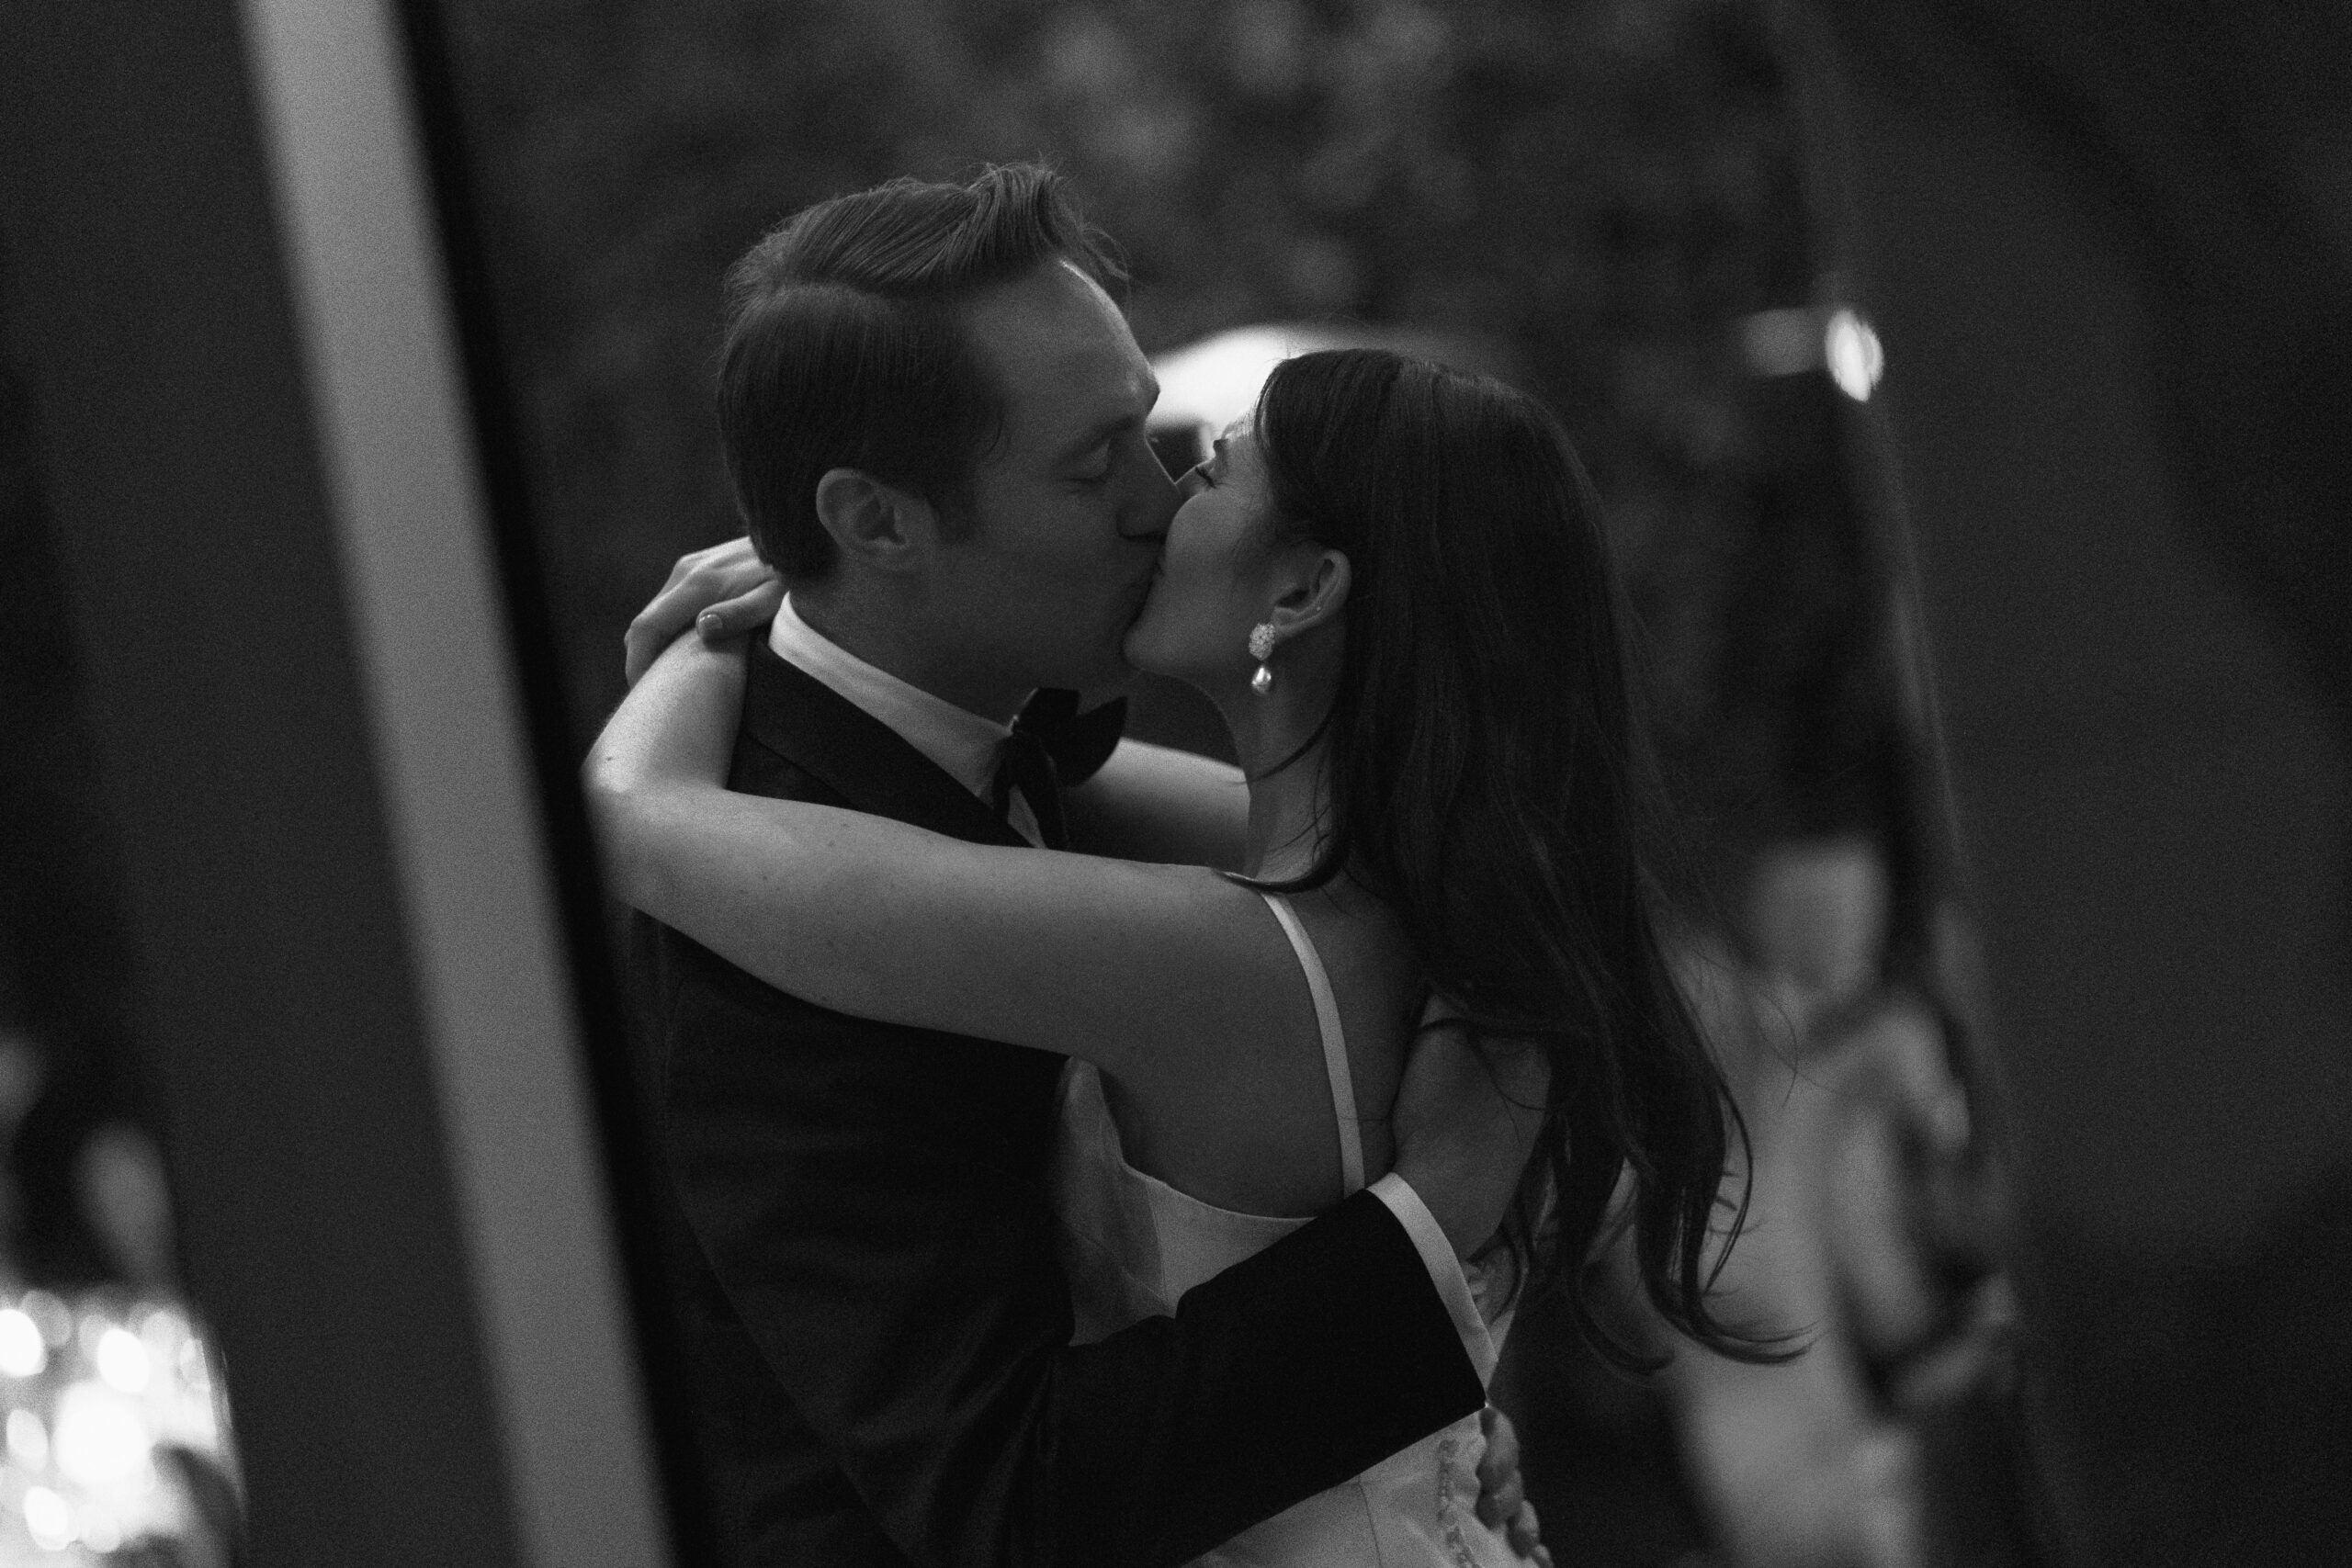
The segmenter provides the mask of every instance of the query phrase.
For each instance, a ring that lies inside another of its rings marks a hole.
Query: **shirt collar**
[[[775,653],[893,730],[921,753],[981,799],[989,800],[1001,744],[1010,732],[1008,727],[956,705],[854,656],[808,626],[797,614],[787,594],[771,626],[768,643]]]

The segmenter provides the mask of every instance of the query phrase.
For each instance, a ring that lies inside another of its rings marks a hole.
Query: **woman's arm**
[[[1214,1065],[1187,1058],[1253,1037],[1271,1010],[1294,1002],[1299,981],[1286,944],[1255,896],[1204,868],[1153,865],[1037,850],[979,846],[857,811],[736,794],[722,787],[745,679],[740,649],[716,651],[687,637],[666,649],[609,721],[584,770],[584,784],[616,895],[761,978],[825,1008],[877,1020],[1045,1048],[1095,1062],[1112,1074],[1188,1072]]]
[[[1064,795],[1073,848],[1089,853],[1168,864],[1204,865],[1234,872],[1243,869],[1247,852],[1248,790],[1238,768],[1193,753],[1125,739],[1096,774]]]

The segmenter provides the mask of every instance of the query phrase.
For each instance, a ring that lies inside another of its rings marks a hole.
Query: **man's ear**
[[[818,482],[814,502],[820,522],[844,555],[859,558],[884,570],[907,570],[921,559],[937,536],[937,517],[929,502],[855,468],[838,468],[826,470]]]
[[[1351,585],[1351,566],[1344,553],[1326,547],[1300,564],[1301,570],[1292,585],[1276,600],[1269,618],[1278,637],[1285,639],[1314,627],[1336,621],[1344,608]]]

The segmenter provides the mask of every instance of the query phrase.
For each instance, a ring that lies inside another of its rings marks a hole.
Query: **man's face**
[[[974,348],[1006,400],[1002,438],[981,457],[972,485],[976,525],[963,541],[941,544],[934,558],[930,594],[933,624],[977,674],[1012,689],[1101,686],[1124,679],[1123,637],[1148,592],[1159,546],[1180,498],[1146,441],[1145,420],[1158,396],[1158,384],[1118,308],[1101,288],[1067,263],[1057,261],[978,296],[965,307],[964,321]]]

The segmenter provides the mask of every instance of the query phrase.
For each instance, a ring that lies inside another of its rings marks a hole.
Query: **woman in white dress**
[[[1476,1271],[1489,1374],[1513,1303],[1558,1279],[1574,1290],[1577,1320],[1601,1350],[1630,1362],[1583,1308],[1578,1269],[1614,1214],[1628,1225],[1648,1299],[1683,1334],[1736,1355],[1763,1353],[1709,1315],[1705,1286],[1733,1223],[1712,1228],[1735,1116],[1662,957],[1643,844],[1650,797],[1630,697],[1621,598],[1589,489],[1555,419],[1500,383],[1374,350],[1309,355],[1277,367],[1258,406],[1185,480],[1152,592],[1125,643],[1130,664],[1193,683],[1225,716],[1249,784],[1248,874],[971,844],[855,812],[725,791],[743,662],[683,637],[636,687],[600,742],[586,776],[619,896],[767,982],[835,1010],[1068,1055],[1056,1192],[1082,1337],[1147,1316],[1386,1171],[1405,1048],[1419,1029],[1466,1029],[1496,1067],[1534,1086],[1520,1136],[1498,1136],[1497,1157],[1527,1159],[1513,1215]],[[1292,1567],[1510,1563],[1511,1548],[1474,1517],[1480,1427],[1475,1416],[1233,1540],[1206,1561]]]

